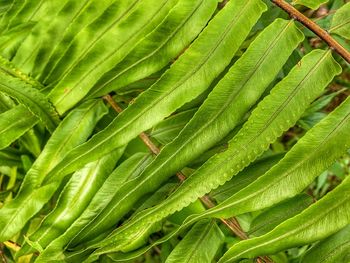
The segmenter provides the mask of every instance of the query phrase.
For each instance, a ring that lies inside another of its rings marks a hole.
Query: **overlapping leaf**
[[[350,99],[348,99],[331,114],[307,133],[286,155],[281,161],[265,174],[249,185],[227,199],[215,207],[201,214],[190,217],[178,231],[197,220],[207,217],[222,217],[226,218],[248,212],[259,210],[280,202],[285,199],[296,195],[311,183],[316,176],[317,176],[330,165],[350,147],[350,138],[343,142],[343,138],[348,138],[350,121]],[[176,232],[154,243],[153,245],[161,243],[176,234]],[[134,254],[138,255],[148,248]],[[341,144],[338,143],[341,139]]]
[[[38,118],[32,114],[23,106],[18,106],[1,114],[0,115],[0,150],[8,146],[21,136],[36,124]],[[19,115],[22,118],[18,118]]]
[[[216,9],[217,1],[209,0],[211,1],[197,0],[193,1],[179,0],[176,6],[172,9],[164,20],[152,32],[139,42],[137,46],[131,51],[127,57],[101,79],[95,86],[92,91],[90,96],[101,96],[148,76],[160,70],[181,53],[201,31],[213,14]]]
[[[32,113],[43,122],[50,132],[53,132],[57,126],[59,122],[59,118],[54,108],[44,95],[39,91],[21,80],[13,77],[7,74],[0,71],[0,91],[14,98],[24,106]]]
[[[230,262],[236,262],[240,259],[245,258],[252,258],[259,255],[266,255],[273,254],[284,249],[311,243],[324,238],[336,232],[350,223],[350,178],[347,178],[333,191],[328,194],[323,198],[300,214],[284,222],[271,231],[263,236],[240,242],[229,249],[219,261],[219,263]]]
[[[215,17],[191,46],[153,86],[138,97],[136,101],[121,114],[104,130],[96,135],[88,142],[69,153],[66,159],[57,166],[48,179],[48,183],[57,175],[63,176],[75,170],[82,165],[94,160],[129,141],[143,131],[152,127],[185,103],[201,94],[229,63],[235,52],[246,37],[256,21],[265,9],[265,5],[259,0],[251,0],[247,1],[236,1],[228,3]]]
[[[302,38],[301,34],[290,21],[278,20],[265,31],[252,45],[244,55],[218,84],[192,119],[181,132],[179,136],[171,143],[164,148],[151,165],[147,167],[138,180],[129,182],[120,189],[116,194],[107,210],[101,211],[101,215],[96,222],[91,222],[84,232],[77,240],[87,239],[86,235],[91,235],[100,229],[106,229],[115,221],[119,220],[142,195],[154,190],[175,173],[223,138],[238,124],[246,113],[256,102],[295,47]],[[267,67],[272,73],[261,80],[261,76]],[[276,56],[281,48],[287,50],[282,56]],[[242,67],[247,71],[242,75]],[[270,63],[272,58],[275,63]]]
[[[48,173],[66,154],[69,150],[85,141],[92,132],[97,122],[102,116],[106,114],[106,108],[101,101],[92,100],[85,103],[70,113],[59,125],[50,138],[42,152],[26,175],[19,192],[15,199],[9,202],[0,209],[0,224],[1,228],[0,237],[1,241],[7,240],[19,231],[31,217],[37,213],[52,196],[61,182],[57,179],[54,184],[38,188]]]
[[[231,178],[251,162],[258,156],[284,131],[294,124],[301,116],[303,112],[314,99],[319,96],[324,88],[340,70],[339,66],[334,60],[330,52],[328,51],[315,50],[303,58],[300,65],[295,66],[288,76],[275,87],[269,96],[265,98],[253,112],[247,123],[243,127],[239,133],[231,140],[228,150],[215,156],[208,161],[189,178],[164,202],[153,208],[145,211],[128,223],[116,231],[108,238],[95,246],[100,247],[94,254],[101,254],[117,250],[122,247],[124,242],[135,235],[137,235],[138,229],[141,229],[150,222],[157,221],[181,209],[208,192],[222,184]],[[318,78],[317,84],[313,79]],[[260,204],[258,201],[254,204]]]
[[[137,43],[141,39],[151,31],[161,22],[178,0],[161,0],[155,5],[153,0],[131,1],[131,7],[124,11],[121,18],[115,21],[105,29],[106,33],[102,31],[102,35],[91,32],[99,23],[92,23],[90,28],[87,28],[88,35],[93,34],[96,40],[89,45],[85,41],[84,48],[76,55],[77,51],[71,55],[70,59],[77,57],[71,65],[67,64],[64,65],[65,73],[62,75],[60,80],[50,92],[49,97],[55,105],[58,112],[63,113],[80,101],[90,90],[100,77],[110,70],[124,58],[132,49]],[[86,37],[86,34],[82,36],[78,35],[74,38]],[[129,1],[123,1],[120,3],[130,3]],[[119,1],[115,1],[119,5]],[[109,15],[111,13],[105,12]],[[94,21],[101,22],[99,20]]]
[[[129,158],[116,168],[106,180],[103,185],[96,194],[86,209],[79,217],[62,235],[51,242],[38,259],[39,262],[45,262],[48,260],[61,260],[65,258],[64,249],[72,240],[87,224],[89,222],[95,218],[100,210],[107,206],[114,193],[127,181],[138,177],[141,172],[144,168],[151,160],[150,156],[147,154],[143,154],[139,153]]]
[[[347,226],[335,234],[313,246],[303,257],[301,261],[303,263],[317,263],[321,262],[325,263],[342,262],[350,262],[350,225]]]
[[[42,222],[40,226],[29,238],[32,242],[36,242],[41,247],[45,248],[52,240],[56,238],[75,221],[88,205],[90,201],[112,171],[117,161],[122,155],[124,148],[121,148],[97,161],[90,163],[80,170],[75,173],[63,189],[56,206]],[[28,254],[33,252],[26,243],[18,253],[18,256]]]
[[[176,247],[167,258],[165,262],[168,263],[184,263],[188,262],[199,263],[209,263],[213,262],[213,260],[218,250],[222,243],[224,238],[223,234],[214,221],[210,220],[203,220],[194,225],[192,229],[188,232],[184,238]]]

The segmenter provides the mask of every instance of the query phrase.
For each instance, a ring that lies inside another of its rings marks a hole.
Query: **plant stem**
[[[290,15],[290,17],[298,21],[313,32],[325,42],[326,42],[329,47],[340,55],[346,61],[350,64],[350,52],[347,50],[332,37],[327,31],[323,29],[314,22],[304,15],[291,5],[285,1],[283,0],[271,0],[273,3],[282,9]]]
[[[224,219],[220,218],[220,221],[225,225],[238,237],[243,240],[248,238],[247,234],[243,231],[237,219],[233,217],[234,218]],[[160,150],[151,140],[147,134],[143,132],[139,136],[146,146],[150,149],[153,154],[158,155]],[[111,95],[106,95],[102,98],[111,105],[111,106],[116,112],[121,113],[123,110],[117,103]],[[214,201],[207,195],[200,198],[201,202],[208,208],[216,207]],[[176,175],[181,183],[186,180],[186,176],[181,172],[177,172]],[[265,257],[257,257],[258,262],[273,262],[269,258]]]
[[[146,134],[142,132],[139,136],[140,138],[144,143],[151,151],[153,154],[158,155],[160,151],[158,147],[155,145],[154,144]],[[103,96],[103,99],[108,102],[111,106],[117,113],[121,113],[123,110],[114,100],[111,95],[105,95],[107,96]]]
[[[238,221],[235,218],[233,221],[229,220],[221,219],[221,221],[231,229],[234,233],[235,234],[242,239],[246,239],[248,238],[246,234],[244,232],[239,225]],[[160,151],[160,150],[151,140],[148,135],[143,132],[139,136],[146,146],[150,149],[153,154],[158,155]],[[103,99],[108,102],[111,106],[116,112],[121,113],[123,110],[116,102],[112,97],[111,95],[105,95],[107,96],[103,96]],[[209,196],[205,196],[201,198],[201,202],[208,208],[211,208],[215,206],[214,202],[213,202]],[[180,181],[181,182],[185,181],[186,180],[186,176],[180,172],[177,172],[176,175]]]

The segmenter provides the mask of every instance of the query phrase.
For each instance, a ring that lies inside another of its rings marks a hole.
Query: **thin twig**
[[[290,15],[290,17],[298,21],[313,32],[325,42],[326,42],[329,47],[336,52],[342,57],[350,64],[350,52],[347,50],[332,37],[327,31],[323,29],[310,19],[300,12],[290,4],[283,0],[271,0],[271,1]]]
[[[158,155],[160,151],[159,148],[154,145],[154,144],[146,134],[142,132],[139,136],[140,138],[144,143],[151,151],[153,154]],[[107,95],[103,96],[103,99],[108,102],[111,106],[117,113],[121,113],[123,110],[114,100],[111,95]]]
[[[238,237],[243,240],[248,238],[247,234],[243,231],[237,219],[233,217],[234,218],[224,219],[220,218],[220,221],[225,225]],[[153,154],[158,155],[161,150],[154,144],[146,133],[141,133],[140,138],[151,151]],[[115,111],[119,113],[123,111],[121,107],[117,104],[111,95],[106,95],[102,98],[108,102]],[[211,198],[207,195],[200,198],[201,202],[208,208],[212,208],[215,207],[215,204]],[[177,172],[176,175],[180,182],[186,181],[186,176],[181,172]],[[266,257],[257,257],[258,262],[272,262]]]

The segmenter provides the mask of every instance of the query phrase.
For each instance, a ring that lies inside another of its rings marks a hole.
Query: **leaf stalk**
[[[339,43],[326,31],[295,8],[284,0],[271,0],[275,5],[282,9],[287,13],[289,14],[289,16],[302,24],[309,29],[314,33],[321,39],[333,50],[337,53],[346,61],[350,64],[350,52],[347,50]]]

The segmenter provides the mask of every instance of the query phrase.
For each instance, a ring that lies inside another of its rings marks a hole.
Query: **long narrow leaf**
[[[318,263],[320,262],[325,263],[346,262],[350,262],[350,224],[335,234],[324,240],[318,243],[309,250],[307,252],[303,257],[301,261],[303,263]]]
[[[186,102],[196,97],[207,88],[226,66],[257,20],[265,9],[265,5],[259,0],[251,0],[247,1],[236,1],[228,3],[209,24],[199,37],[192,45],[161,78],[158,82],[145,92],[104,130],[93,137],[90,141],[70,152],[65,160],[54,169],[47,183],[59,174],[63,176],[75,170],[84,164],[94,160],[129,141],[143,131],[148,129],[159,122]]]
[[[284,80],[279,83],[273,90],[270,95],[265,98],[253,112],[247,123],[243,127],[240,131],[230,142],[228,150],[215,156],[208,161],[181,185],[166,201],[155,207],[142,213],[127,224],[117,230],[107,239],[96,245],[98,247],[103,247],[96,251],[96,254],[112,251],[123,245],[124,239],[132,238],[143,225],[159,220],[181,209],[231,178],[261,154],[269,145],[272,142],[299,119],[306,108],[315,98],[321,94],[324,88],[340,70],[339,66],[335,61],[329,51],[328,52],[317,50],[302,58],[301,65],[297,65]],[[116,246],[116,239],[121,243]]]
[[[82,53],[74,63],[70,66],[65,65],[66,72],[52,90],[49,95],[50,100],[54,103],[56,108],[59,113],[63,113],[78,103],[91,89],[98,80],[102,76],[109,71],[127,55],[137,43],[141,39],[157,26],[164,18],[168,14],[170,9],[176,4],[178,0],[159,0],[156,5],[153,0],[143,0],[138,2],[125,16],[107,29],[107,32],[89,46],[87,50]]]
[[[350,223],[350,178],[346,178],[342,184],[319,201],[300,214],[284,222],[271,231],[263,236],[240,242],[229,249],[227,253],[219,260],[219,263],[231,262],[235,262],[242,258],[252,258],[259,255],[269,255],[285,249],[311,243],[324,238],[336,232]]]
[[[216,9],[217,1],[209,0],[193,0],[195,1],[180,0],[158,27],[143,39],[138,44],[123,61],[118,64],[114,69],[106,74],[96,85],[93,89],[90,96],[101,96],[107,94],[131,83],[144,78],[160,70],[181,53],[201,31],[213,14]],[[163,32],[169,32],[166,34]]]
[[[80,233],[86,224],[97,216],[98,216],[98,212],[108,204],[113,196],[114,192],[118,190],[125,182],[134,178],[137,178],[147,164],[149,164],[151,160],[149,154],[143,154],[139,153],[134,155],[125,161],[115,169],[112,173],[106,180],[103,185],[96,194],[89,205],[77,220],[59,237],[52,241],[40,255],[38,259],[39,262],[47,262],[47,260],[61,260],[65,258],[64,249],[72,240],[76,235]]]
[[[179,243],[166,260],[165,263],[185,263],[189,262],[198,263],[209,263],[213,262],[213,260],[224,239],[224,235],[214,221],[210,220],[203,220],[194,225],[192,229],[187,233],[183,240]]]
[[[31,217],[37,213],[52,196],[60,183],[59,179],[55,183],[46,187],[38,188],[45,177],[52,168],[56,164],[64,157],[69,150],[85,141],[92,132],[97,122],[102,116],[106,114],[107,110],[102,101],[91,100],[85,103],[70,113],[61,123],[50,138],[42,152],[26,175],[19,192],[15,199],[5,204],[0,210],[0,241],[6,241],[19,231]]]
[[[239,122],[246,113],[255,103],[275,76],[271,74],[260,81],[260,77],[267,68],[276,74],[288,57],[288,52],[281,56],[277,55],[282,48],[291,52],[302,38],[301,34],[292,22],[283,20],[277,20],[261,34],[242,57],[218,84],[195,115],[174,141],[165,147],[150,166],[148,166],[139,179],[130,182],[121,188],[115,195],[110,209],[102,211],[98,222],[91,222],[84,232],[88,235],[105,228],[122,217],[138,198],[155,189],[164,182],[177,171],[182,169],[185,165],[226,136]],[[247,72],[244,75],[240,69],[244,68]],[[81,239],[88,239],[82,234]],[[273,58],[274,63],[270,63]]]
[[[123,153],[124,148],[121,148],[97,161],[89,164],[85,167],[75,173],[63,189],[56,206],[44,219],[37,230],[33,234],[28,237],[31,241],[35,242],[42,247],[46,247],[49,243],[65,231],[80,215],[88,205],[90,201],[112,171],[116,163]],[[26,243],[21,249],[16,256],[20,256],[34,252]]]

